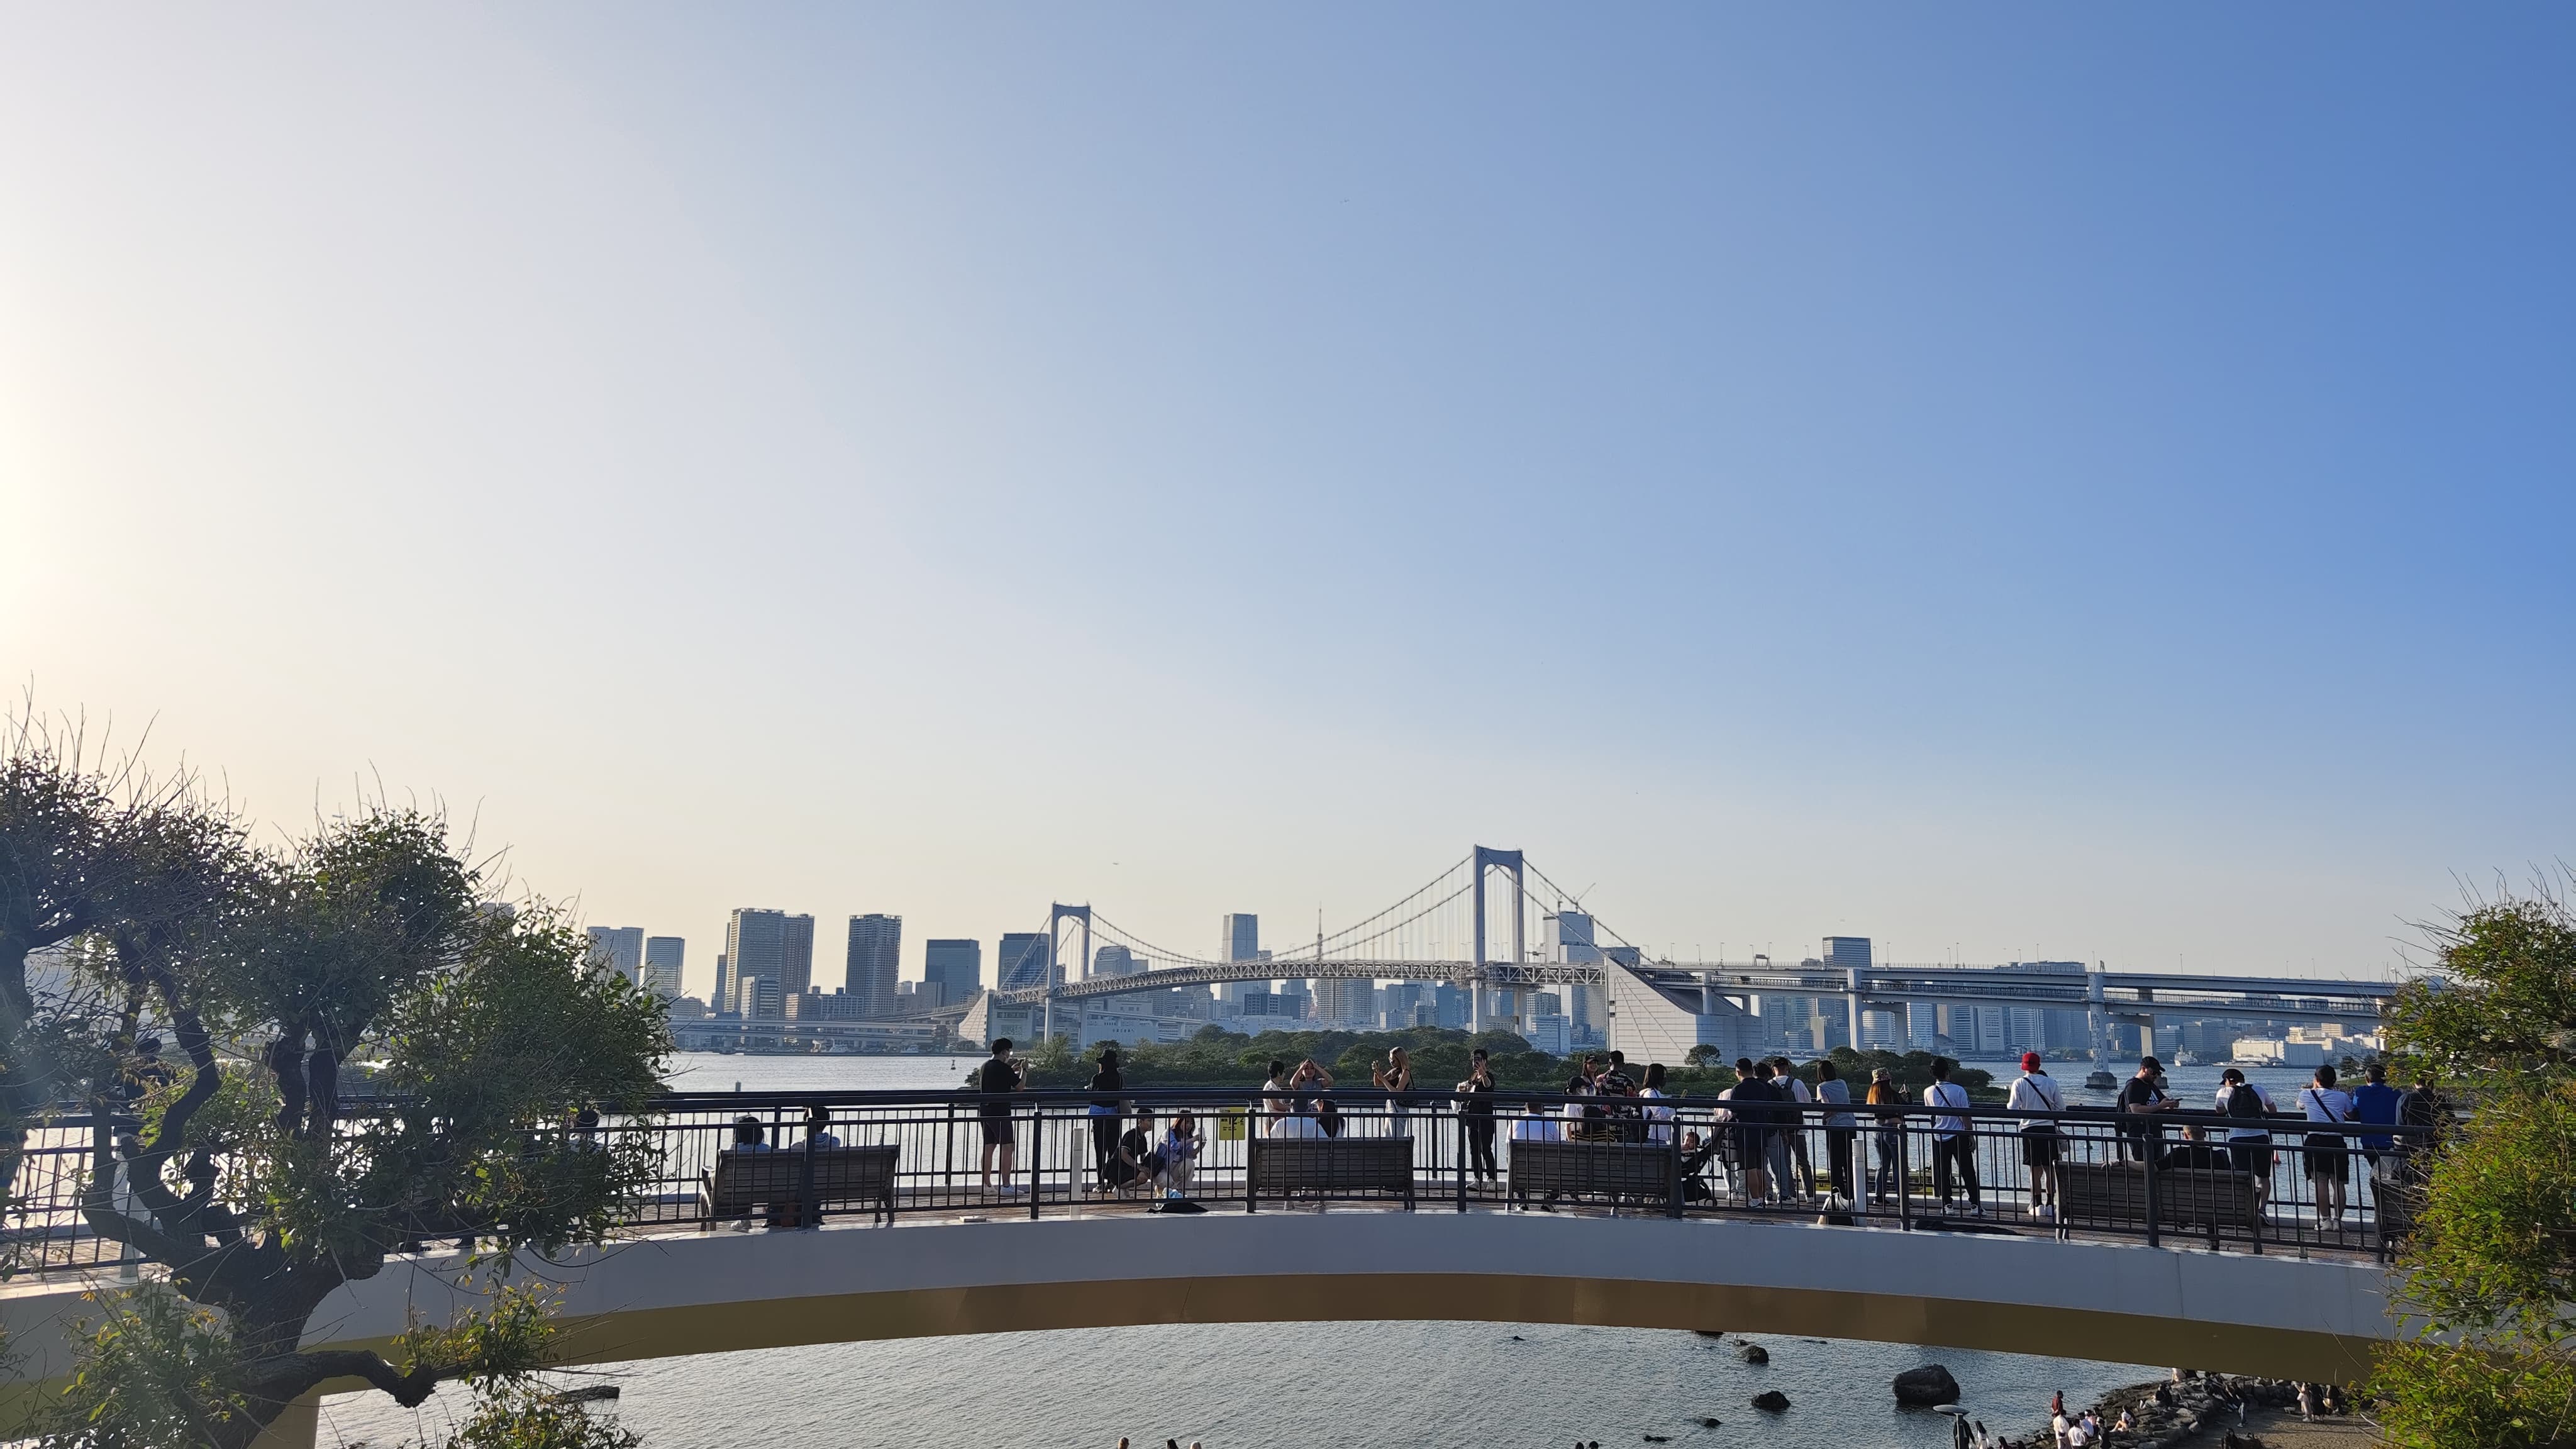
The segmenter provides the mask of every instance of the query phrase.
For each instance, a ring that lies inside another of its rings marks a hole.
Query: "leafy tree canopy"
[[[2576,1439],[2576,1203],[2576,943],[2576,916],[2547,884],[2531,894],[2478,903],[2431,930],[2441,971],[2404,989],[2391,1007],[2386,1027],[2406,1080],[2442,1078],[2471,1108],[2465,1120],[2451,1124],[2438,1148],[2413,1160],[2417,1185],[2381,1189],[2416,1195],[2416,1225],[2400,1261],[2398,1305],[2419,1333],[2385,1353],[2374,1375],[2384,1435],[2402,1449],[2539,1446]]]

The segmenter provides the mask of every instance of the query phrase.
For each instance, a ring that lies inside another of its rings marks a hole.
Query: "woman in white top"
[[[2302,1144],[2306,1175],[2311,1182],[2320,1220],[2323,1225],[2340,1229],[2345,1212],[2350,1168],[2347,1143],[2340,1130],[2310,1130]],[[2353,1112],[2352,1096],[2336,1087],[2337,1075],[2332,1066],[2318,1066],[2311,1083],[2300,1092],[2298,1102],[2307,1120],[2334,1128],[2350,1120]]]
[[[1638,1096],[1651,1102],[1643,1109],[1649,1139],[1661,1145],[1673,1142],[1674,1108],[1659,1104],[1669,1097],[1663,1089],[1668,1074],[1662,1063],[1652,1063],[1647,1068]]]
[[[2031,1180],[2030,1197],[2034,1219],[2041,1222],[2054,1222],[2057,1216],[2055,1167],[2059,1157],[2060,1138],[2055,1119],[2025,1121],[2020,1129],[2024,1156]],[[2025,1052],[2021,1058],[2022,1073],[2010,1085],[2006,1107],[2014,1112],[2064,1112],[2063,1090],[2045,1071],[2037,1052]]]

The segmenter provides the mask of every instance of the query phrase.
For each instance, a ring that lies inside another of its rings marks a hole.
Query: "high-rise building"
[[[746,974],[740,980],[741,1014],[747,1018],[763,1020],[781,1019],[784,1015],[787,994],[780,990],[779,982],[774,978]]]
[[[931,995],[924,1005],[936,1006],[964,1002],[981,986],[981,958],[980,941],[973,939],[933,939],[926,942],[923,989]]]
[[[1035,932],[1031,933],[1006,933],[1001,937],[997,955],[996,987],[1003,991],[1045,984],[1052,958],[1053,945],[1051,933]]]
[[[736,908],[729,917],[726,933],[726,950],[720,958],[714,1007],[720,1013],[752,1014],[747,1004],[742,1001],[740,983],[744,978],[762,977],[778,988],[787,971],[788,917],[782,910],[758,908]],[[810,981],[810,917],[806,917],[806,949],[808,985]]]
[[[1250,913],[1232,913],[1222,917],[1219,959],[1226,962],[1263,960],[1264,955],[1259,946],[1258,916]],[[1241,1007],[1246,990],[1257,987],[1267,992],[1267,982],[1228,982],[1218,985],[1218,998],[1222,1006],[1230,1008]]]
[[[615,928],[594,926],[587,928],[589,960],[594,970],[613,973],[629,980],[637,980],[642,969],[644,938],[641,927]]]
[[[642,984],[665,1000],[675,1000],[683,994],[685,939],[674,936],[647,937],[643,944],[643,967]]]
[[[1112,976],[1136,974],[1149,969],[1149,961],[1135,953],[1126,945],[1113,943],[1100,946],[1095,950],[1092,971],[1093,976]]]
[[[882,1019],[895,1014],[902,920],[899,915],[869,914],[849,917],[844,993],[855,1002],[852,1008],[860,1019]]]
[[[783,994],[792,993],[800,994],[812,989],[812,971],[814,936],[814,918],[809,914],[786,916],[783,930],[780,987]]]
[[[1837,936],[1823,937],[1823,965],[1839,968],[1859,967],[1866,968],[1872,965],[1871,938]]]
[[[1342,1026],[1374,1026],[1376,1020],[1374,982],[1359,979],[1317,978],[1313,984],[1313,1014],[1319,1024]]]

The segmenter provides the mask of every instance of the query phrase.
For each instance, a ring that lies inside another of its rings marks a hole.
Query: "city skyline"
[[[993,26],[932,10],[630,16],[610,46],[587,14],[464,7],[319,16],[63,10],[28,16],[0,60],[0,511],[0,664],[43,711],[81,711],[163,765],[203,760],[264,829],[373,797],[439,802],[521,882],[599,921],[714,941],[739,902],[791,901],[821,920],[899,909],[918,936],[995,938],[1083,900],[1157,941],[1204,943],[1212,914],[1257,909],[1281,943],[1379,908],[1477,841],[1532,851],[1629,940],[1685,956],[1867,932],[1899,956],[2369,975],[2470,885],[2566,857],[2576,775],[2558,726],[2576,704],[2576,489],[2574,200],[2544,184],[2576,160],[2575,18],[2562,8],[2211,15],[1653,11],[1618,16],[1403,11],[1336,26],[1289,14],[1036,13]]]

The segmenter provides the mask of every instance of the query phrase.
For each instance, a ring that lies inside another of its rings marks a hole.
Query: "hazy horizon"
[[[1386,906],[1477,844],[1522,849],[1625,936],[1657,952],[1809,955],[1824,934],[1870,935],[1884,960],[2084,958],[2120,968],[2379,975],[2417,919],[2571,854],[2576,388],[2573,13],[2545,6],[2185,12],[1415,9],[1329,12],[281,7],[12,10],[0,25],[0,680],[208,768],[260,818],[290,825],[375,787],[445,800],[531,886],[601,923],[687,937],[690,990],[705,991],[730,907],[813,912],[818,982],[836,984],[847,915],[902,914],[907,978],[930,936],[986,941],[1086,900],[1150,940],[1208,950],[1222,912],[1257,911],[1274,946]]]

